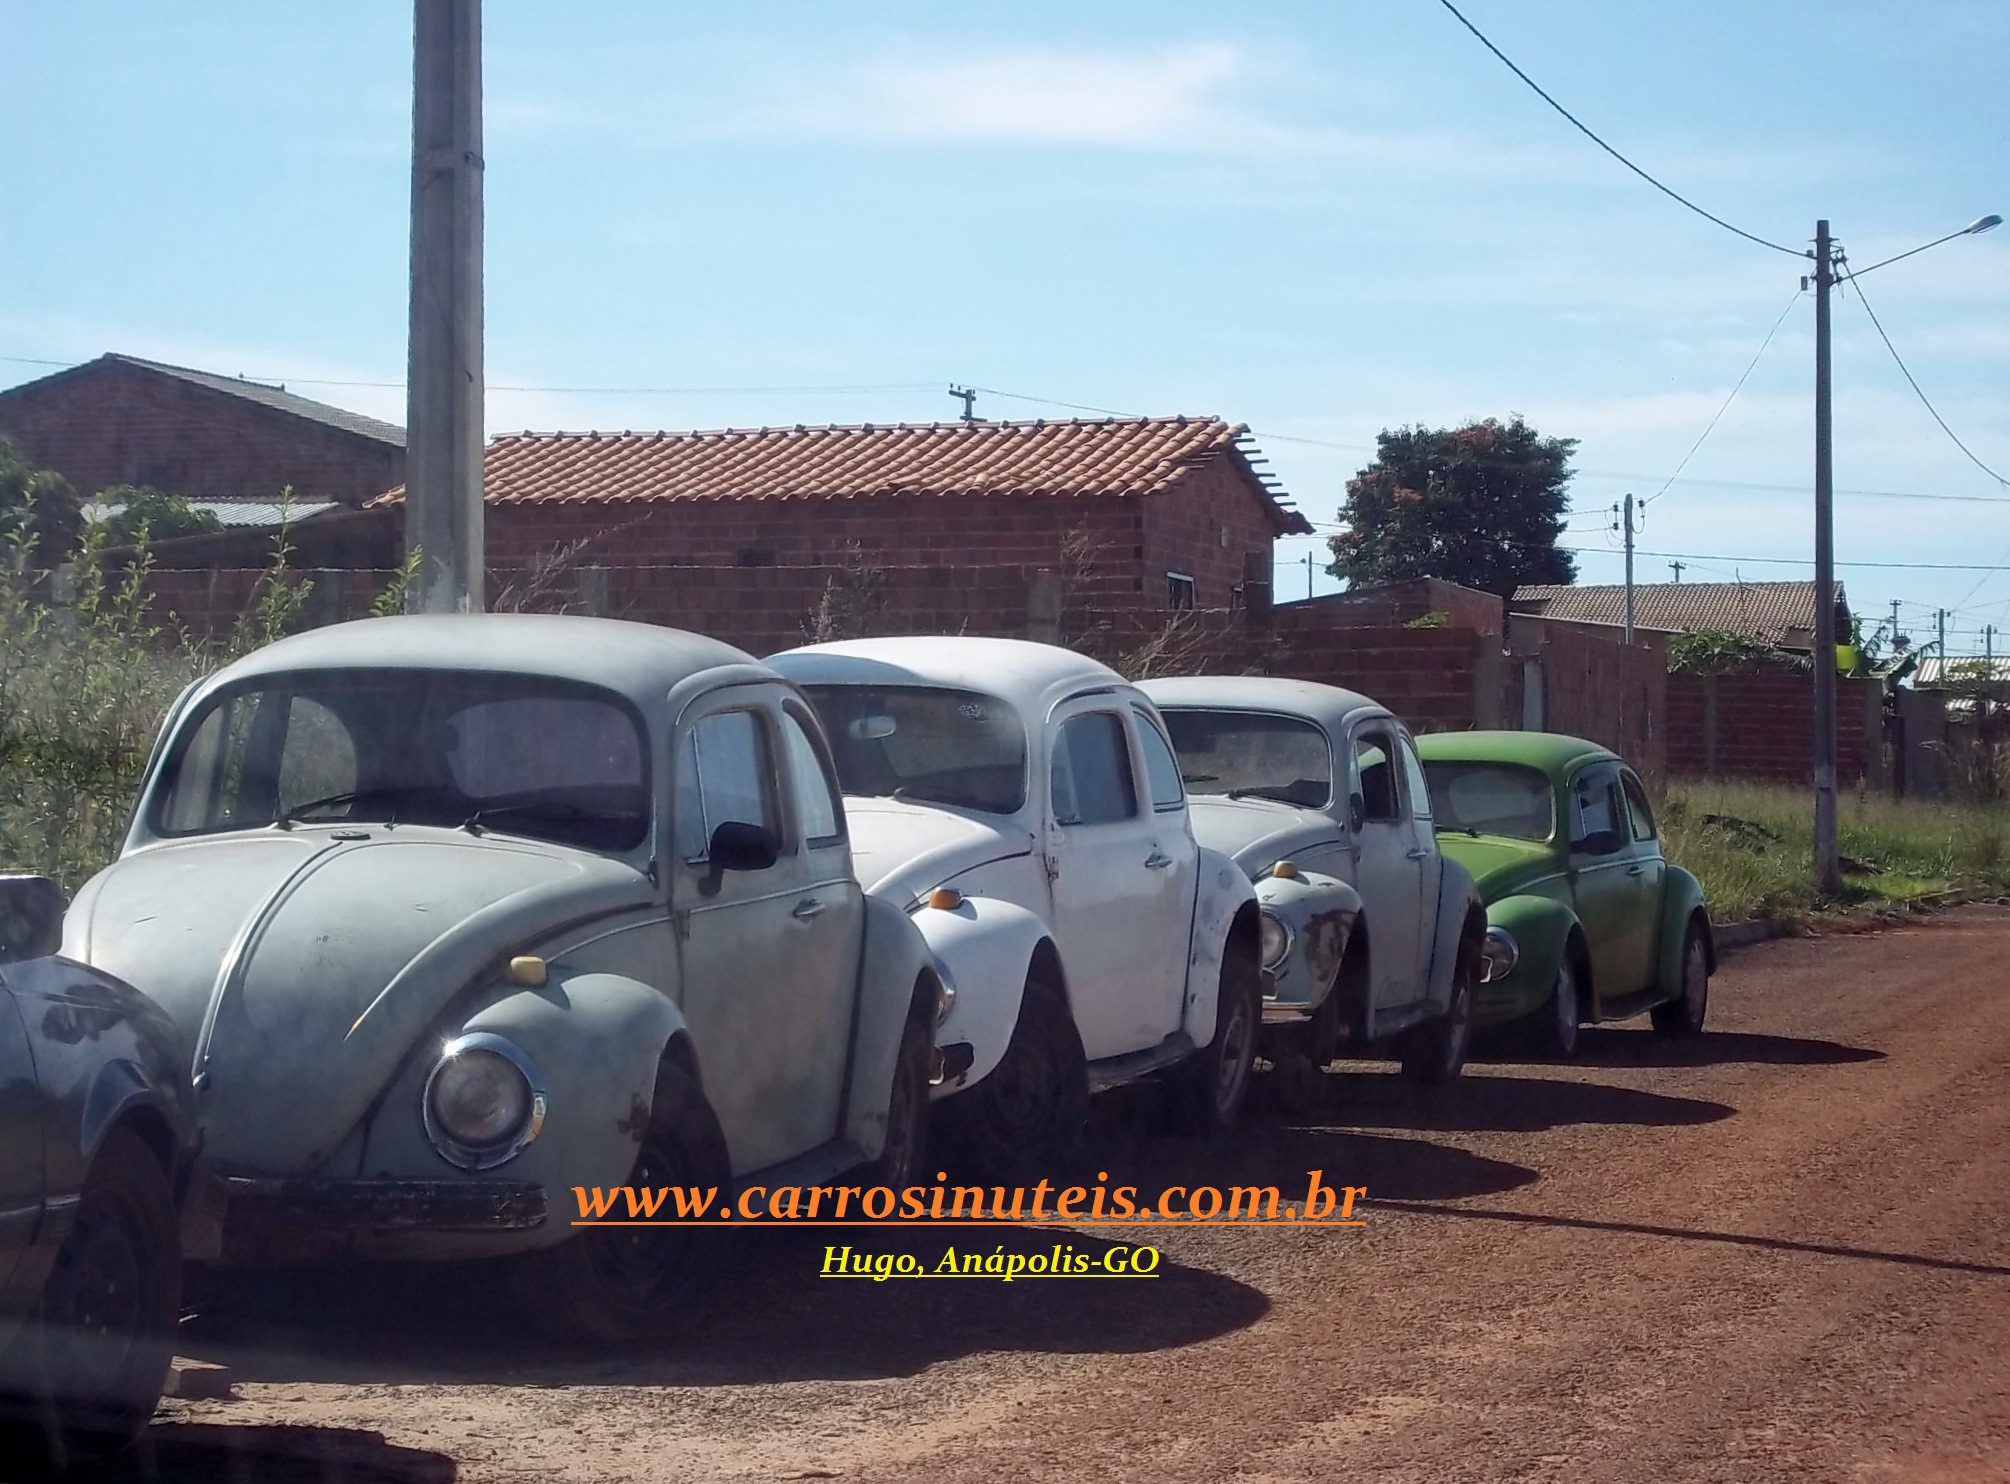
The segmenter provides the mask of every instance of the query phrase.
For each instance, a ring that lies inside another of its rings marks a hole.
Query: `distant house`
[[[523,567],[556,548],[578,546],[579,560],[607,567],[800,568],[828,564],[886,568],[1077,567],[1102,601],[1128,608],[1230,607],[1252,570],[1268,583],[1274,538],[1311,529],[1276,485],[1257,471],[1246,429],[1214,416],[1122,419],[786,427],[708,432],[532,433],[495,437],[485,454],[486,542],[492,568]],[[402,488],[386,494],[380,504],[401,515]]]
[[[86,499],[113,485],[145,485],[178,495],[217,515],[226,529],[269,528],[278,522],[280,492],[291,489],[290,518],[298,522],[358,506],[404,479],[405,432],[394,425],[307,398],[275,385],[110,353],[92,361],[0,392],[0,433],[13,441],[33,466],[57,470]]]
[[[1635,628],[1679,633],[1728,632],[1789,652],[1811,653],[1817,619],[1817,587],[1813,581],[1788,582],[1635,584],[1634,591]],[[1623,585],[1524,585],[1516,590],[1511,603],[1512,611],[1579,623],[1624,626],[1626,590]],[[1847,640],[1851,620],[1842,583],[1834,587],[1838,639]]]

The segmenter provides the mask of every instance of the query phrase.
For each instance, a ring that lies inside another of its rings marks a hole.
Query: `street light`
[[[1826,894],[1840,890],[1836,785],[1837,743],[1835,722],[1836,622],[1834,590],[1830,292],[1836,281],[1836,251],[1825,219],[1817,221],[1814,252],[1816,297],[1815,474],[1816,520],[1815,543],[1816,594],[1814,674],[1814,864],[1817,890]],[[1958,237],[1986,232],[2001,224],[2002,217],[1991,213],[1952,233],[1846,275],[1854,278]]]

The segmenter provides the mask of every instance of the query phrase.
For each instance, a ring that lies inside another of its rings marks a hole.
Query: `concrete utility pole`
[[[1946,628],[1947,610],[1943,609],[1936,610],[1936,651],[1941,661],[1943,686],[1945,684],[1947,659],[1946,642]]]
[[[1681,575],[1686,563],[1679,560],[1674,560],[1669,563],[1673,576],[1674,583],[1679,585],[1681,581]]]
[[[484,607],[483,475],[484,382],[483,378],[481,0],[415,0],[406,498],[406,550],[420,552],[420,565],[408,604],[413,612],[477,612]]]
[[[974,412],[974,405],[977,394],[976,389],[951,385],[948,390],[950,396],[963,402],[961,420],[966,423],[974,423],[977,419]]]
[[[1624,638],[1627,645],[1631,645],[1635,638],[1634,544],[1635,531],[1634,524],[1635,497],[1629,492],[1624,498],[1621,524],[1624,536],[1625,572],[1624,595]]]
[[[1901,634],[1900,627],[1900,616],[1901,600],[1893,600],[1891,606],[1891,642],[1894,655],[1899,647]]]
[[[1830,296],[1834,281],[1833,251],[1828,220],[1817,221],[1815,245],[1815,551],[1814,720],[1814,822],[1813,861],[1816,890],[1826,894],[1837,892],[1841,884],[1837,829],[1836,768],[1836,623],[1834,583]]]

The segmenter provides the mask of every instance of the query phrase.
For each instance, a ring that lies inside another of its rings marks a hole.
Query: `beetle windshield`
[[[1325,808],[1333,796],[1331,751],[1323,730],[1308,721],[1278,714],[1182,708],[1162,709],[1189,793],[1268,798],[1308,808]]]
[[[1504,836],[1539,842],[1549,841],[1554,831],[1554,802],[1550,779],[1537,770],[1517,765],[1476,762],[1428,761],[1424,764],[1438,828]]]
[[[828,734],[843,793],[856,796],[887,797],[945,804],[987,813],[1012,814],[1023,806],[1026,796],[1027,746],[1024,727],[1010,705],[984,693],[944,687],[825,684],[804,687]]]
[[[620,850],[638,845],[647,834],[651,798],[641,721],[621,698],[597,688],[554,680],[482,673],[387,669],[275,675],[219,694],[181,724],[153,805],[152,824],[158,834],[180,836],[315,822],[423,823],[528,835],[595,849]]]

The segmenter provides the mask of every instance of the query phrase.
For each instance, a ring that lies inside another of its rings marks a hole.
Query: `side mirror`
[[[50,956],[59,951],[62,939],[65,904],[61,889],[50,879],[41,875],[0,876],[0,962],[14,962]]]
[[[760,825],[737,821],[726,821],[716,827],[710,839],[707,856],[714,876],[727,871],[746,872],[762,871],[773,867],[779,859],[779,840],[774,832]]]
[[[1573,849],[1579,853],[1592,856],[1602,856],[1616,853],[1625,842],[1617,830],[1607,829],[1592,832],[1573,842]]]
[[[1359,793],[1350,794],[1348,813],[1350,830],[1356,832],[1361,831],[1366,819],[1366,811],[1365,798]]]

